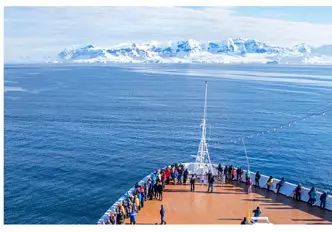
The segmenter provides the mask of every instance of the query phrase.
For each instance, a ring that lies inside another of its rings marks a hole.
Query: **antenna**
[[[204,171],[206,171],[205,167],[207,167],[208,171],[212,171],[212,166],[208,150],[208,147],[206,141],[206,125],[207,105],[207,91],[208,83],[206,80],[205,85],[205,92],[204,109],[204,113],[202,123],[201,125],[202,129],[202,134],[196,157],[196,161],[194,171],[195,174],[200,174],[200,175],[204,174]]]

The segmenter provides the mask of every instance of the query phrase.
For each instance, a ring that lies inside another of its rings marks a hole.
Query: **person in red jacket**
[[[166,184],[169,184],[171,173],[169,167],[167,167],[165,171],[166,180]]]

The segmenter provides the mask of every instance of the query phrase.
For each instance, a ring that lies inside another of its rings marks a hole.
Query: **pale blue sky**
[[[165,7],[161,8],[149,7],[5,7],[5,62],[16,62],[28,58],[36,62],[41,61],[48,56],[53,57],[64,48],[77,45],[93,44],[99,46],[109,46],[124,43],[157,41],[164,42],[191,38],[198,40],[221,40],[230,37],[251,37],[274,45],[289,46],[299,43],[305,43],[315,46],[326,44],[332,44],[332,7],[215,7],[211,8],[203,7]]]

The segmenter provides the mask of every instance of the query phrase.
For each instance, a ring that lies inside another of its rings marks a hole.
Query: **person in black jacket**
[[[195,174],[193,174],[190,179],[191,189],[191,191],[195,191],[195,186],[196,178]]]
[[[320,208],[323,209],[325,208],[326,204],[326,202],[328,194],[325,190],[322,195],[320,197]]]
[[[228,167],[226,166],[225,165],[224,174],[226,180],[228,177],[227,175],[228,171]]]
[[[186,184],[189,173],[187,169],[186,168],[183,174],[183,179],[184,181],[183,180],[184,184]]]
[[[211,194],[213,192],[214,184],[214,177],[211,173],[211,175],[208,181],[209,185],[208,188],[208,192],[209,192],[211,188]]]
[[[258,172],[260,171],[257,171],[255,177],[255,185],[256,187],[260,187],[259,181],[261,177],[260,173]]]
[[[159,199],[161,202],[163,198],[163,187],[162,183],[159,182],[157,185],[157,188]]]
[[[247,218],[245,216],[241,223],[243,225],[244,224],[248,224]]]

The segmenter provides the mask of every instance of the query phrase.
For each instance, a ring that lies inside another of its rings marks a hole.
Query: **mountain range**
[[[61,63],[134,63],[253,63],[276,64],[323,64],[328,65],[332,64],[332,45],[326,45],[319,47],[310,46],[304,43],[289,47],[272,46],[260,41],[254,39],[234,38],[230,38],[226,40],[201,42],[192,39],[173,42],[163,43],[153,42],[141,44],[134,43],[130,44],[122,44],[105,48],[95,46],[91,44],[83,46],[75,46],[65,49],[58,54],[57,59],[52,62]]]

